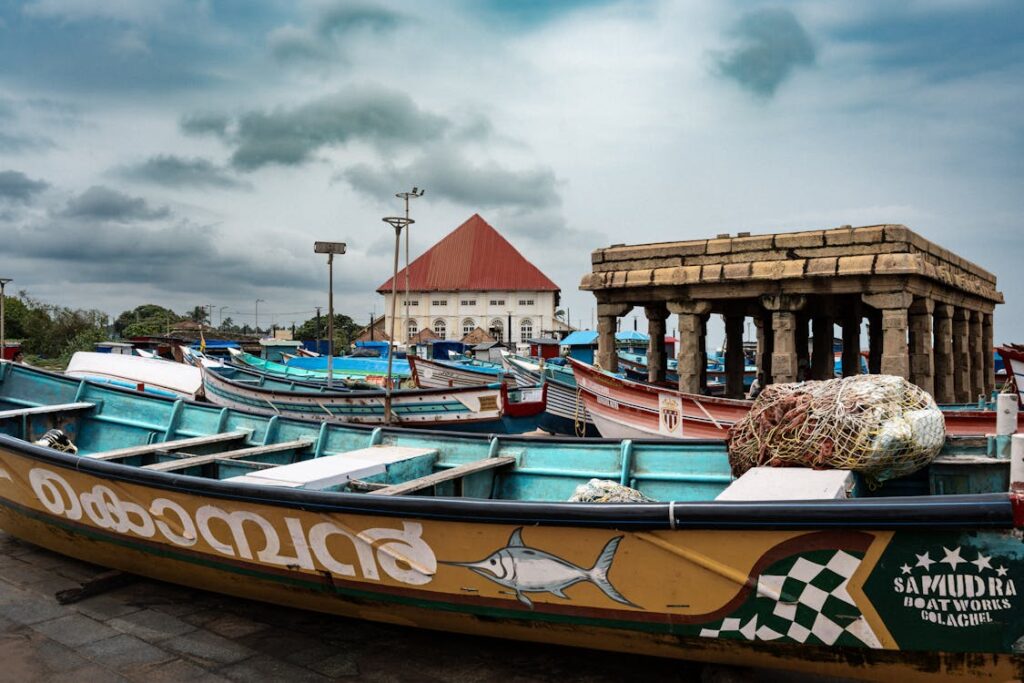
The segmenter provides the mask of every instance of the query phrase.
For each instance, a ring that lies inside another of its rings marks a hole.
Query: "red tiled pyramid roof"
[[[559,287],[530,262],[478,214],[474,215],[412,262],[409,267],[411,291],[559,291]],[[382,294],[390,293],[392,283],[390,278],[376,290]],[[398,273],[399,291],[405,289],[405,268]]]

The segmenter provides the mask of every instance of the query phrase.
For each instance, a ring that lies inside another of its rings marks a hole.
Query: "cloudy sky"
[[[996,273],[1009,302],[997,310],[997,341],[1024,341],[1024,237],[1024,4],[1018,1],[944,0],[853,2],[490,0],[380,1],[0,0],[0,273],[46,302],[118,312],[148,301],[183,310],[202,303],[250,325],[258,297],[262,324],[301,322],[326,300],[326,265],[311,249],[314,239],[347,241],[350,250],[336,269],[337,308],[364,320],[383,303],[372,291],[389,276],[392,234],[380,218],[401,211],[393,193],[418,185],[428,192],[413,204],[413,250],[421,251],[477,211],[559,284],[574,322],[589,323],[594,298],[576,290],[593,248],[615,243],[698,238],[742,230],[755,232],[900,222]]]

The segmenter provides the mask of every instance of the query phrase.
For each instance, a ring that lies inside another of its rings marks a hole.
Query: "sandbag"
[[[730,429],[728,440],[729,459],[734,476],[739,476],[753,466],[793,466],[857,471],[874,483],[909,474],[927,465],[940,451],[945,441],[944,417],[931,396],[901,377],[885,375],[862,375],[839,379],[767,386],[758,397],[750,412]]]

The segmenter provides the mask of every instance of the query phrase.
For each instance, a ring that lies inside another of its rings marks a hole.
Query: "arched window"
[[[407,339],[411,340],[418,332],[418,325],[415,319],[409,319],[407,325]]]
[[[433,330],[436,336],[441,339],[446,339],[446,324],[445,320],[441,319],[436,319],[433,324]]]
[[[525,318],[520,322],[521,342],[525,342],[533,336],[533,325],[532,320]]]
[[[472,332],[476,328],[476,324],[474,320],[470,318],[467,318],[462,321],[462,331],[464,336]]]
[[[493,336],[496,341],[501,342],[503,341],[504,331],[504,326],[503,321],[499,318],[495,318],[490,322],[489,329],[489,333]]]

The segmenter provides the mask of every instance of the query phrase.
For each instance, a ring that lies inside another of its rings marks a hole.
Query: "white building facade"
[[[416,336],[422,329],[429,328],[440,339],[459,340],[478,326],[499,341],[519,343],[558,330],[565,329],[565,325],[554,316],[557,310],[557,293],[549,291],[523,291],[468,292],[464,291],[410,292],[406,315],[402,315],[404,291],[398,293],[398,317],[395,330],[398,341],[404,342]],[[391,314],[391,293],[385,294],[386,316]],[[390,329],[389,317],[386,321],[386,329]]]

